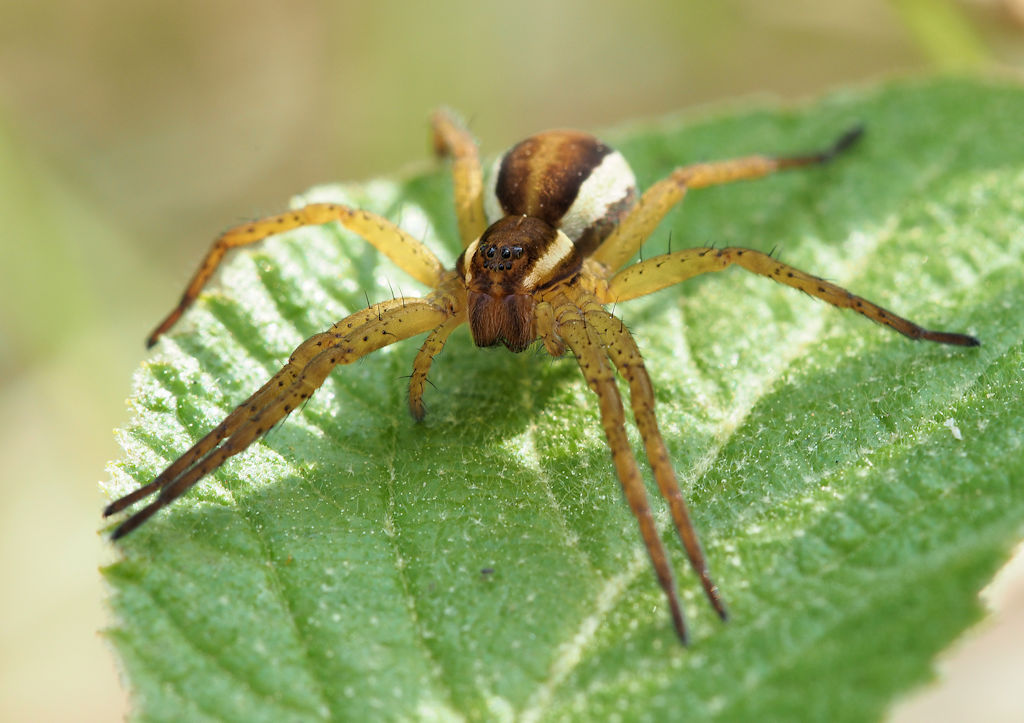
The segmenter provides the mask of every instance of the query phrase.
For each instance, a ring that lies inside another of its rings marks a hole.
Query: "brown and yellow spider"
[[[616,370],[628,383],[633,414],[658,488],[667,501],[680,540],[712,606],[724,620],[726,609],[711,578],[655,417],[653,389],[639,350],[628,330],[605,306],[642,296],[704,273],[736,265],[862,315],[911,338],[964,346],[979,345],[973,336],[927,330],[833,284],[779,262],[770,255],[744,248],[691,248],[651,258],[622,268],[688,190],[768,175],[779,170],[824,163],[858,140],[860,129],[851,130],[825,151],[788,157],[757,156],[680,167],[637,199],[633,174],[623,156],[587,133],[553,130],[535,135],[514,146],[495,163],[486,188],[476,145],[467,131],[449,113],[437,112],[432,119],[434,146],[439,155],[452,157],[456,213],[464,250],[451,270],[419,241],[380,215],[323,202],[230,229],[214,242],[176,307],[149,336],[149,346],[176,323],[211,278],[227,251],[297,227],[337,222],[364,238],[410,275],[433,290],[423,298],[393,298],[353,314],[300,344],[280,371],[150,483],[111,503],[103,513],[110,516],[159,490],[157,498],[122,522],[113,533],[114,539],[128,534],[234,455],[243,451],[312,395],[336,366],[353,362],[378,349],[428,331],[414,362],[409,389],[409,408],[417,421],[424,416],[423,393],[430,365],[454,329],[466,322],[477,346],[503,345],[519,353],[538,340],[556,358],[570,349],[597,400],[613,463],[669,605],[675,629],[683,643],[687,634],[671,568],[650,509],[641,473],[627,437],[623,404],[615,378]]]

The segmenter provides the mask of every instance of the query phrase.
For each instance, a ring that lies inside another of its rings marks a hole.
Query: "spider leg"
[[[435,254],[421,242],[391,222],[375,214],[332,203],[309,204],[300,209],[239,225],[225,232],[215,240],[185,289],[177,306],[160,322],[147,339],[147,347],[152,347],[161,335],[170,329],[193,303],[219,266],[229,250],[254,243],[273,235],[305,226],[320,225],[336,221],[346,228],[360,235],[411,276],[431,288],[436,288],[443,272],[443,266]]]
[[[434,329],[427,337],[416,356],[413,365],[413,372],[410,378],[409,393],[409,407],[412,415],[416,421],[421,421],[425,415],[425,408],[422,400],[426,381],[433,359],[443,348],[451,332],[465,321],[464,315],[450,317]]]
[[[649,505],[642,477],[626,435],[624,410],[616,382],[597,329],[586,321],[580,309],[570,301],[554,304],[558,334],[573,352],[587,383],[598,397],[602,422],[611,452],[614,465],[628,503],[638,522],[642,536],[660,585],[666,594],[676,633],[685,645],[688,639],[686,627],[676,590],[676,585],[667,554],[657,530]]]
[[[657,423],[653,388],[638,347],[623,323],[593,299],[585,308],[586,322],[597,330],[604,348],[621,375],[629,384],[631,402],[637,426],[644,444],[654,477],[662,495],[668,502],[675,527],[693,568],[699,577],[706,595],[719,616],[725,621],[728,616],[718,589],[711,577],[698,536],[695,530]]]
[[[197,442],[150,483],[111,503],[104,511],[104,517],[122,510],[166,485],[194,464],[222,440],[231,434],[249,417],[255,414],[293,382],[297,375],[312,358],[339,336],[364,325],[404,305],[405,299],[395,299],[371,306],[335,323],[328,331],[312,336],[297,347],[281,370],[231,413],[216,427]]]
[[[851,309],[877,323],[887,326],[909,338],[962,346],[977,346],[981,343],[974,337],[963,334],[928,330],[836,285],[780,262],[768,255],[758,251],[734,247],[719,249],[695,248],[660,256],[632,265],[615,275],[608,284],[606,301],[622,301],[648,294],[700,274],[722,270],[733,264],[802,291],[837,307]]]
[[[688,190],[763,177],[778,171],[827,162],[854,144],[864,131],[859,125],[846,132],[831,146],[820,151],[792,156],[776,157],[757,155],[716,162],[694,164],[678,168],[667,177],[650,187],[614,230],[594,252],[593,259],[601,263],[611,272],[618,270],[634,255],[669,211],[682,200]]]
[[[479,237],[487,227],[483,201],[483,180],[478,147],[471,135],[453,113],[444,108],[433,113],[431,118],[433,146],[438,156],[453,158],[452,171],[454,183],[455,206],[463,249]]]
[[[555,326],[554,309],[550,302],[542,301],[537,303],[535,310],[537,333],[545,347],[546,351],[553,357],[557,358],[562,356],[565,352],[565,342],[555,333]]]
[[[330,331],[315,335],[301,344],[284,367],[251,397],[150,483],[110,504],[103,513],[108,516],[159,490],[158,498],[131,516],[114,531],[112,538],[117,539],[132,531],[234,455],[243,451],[312,395],[336,366],[351,363],[378,349],[444,324],[450,317],[450,312],[431,299],[407,298],[384,302],[352,315],[334,325]]]

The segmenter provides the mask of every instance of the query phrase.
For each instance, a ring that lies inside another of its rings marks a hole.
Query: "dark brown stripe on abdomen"
[[[562,218],[575,201],[581,185],[612,150],[591,135],[576,131],[549,131],[531,137],[514,146],[503,158],[496,181],[495,194],[506,215],[527,215],[543,219],[553,226],[558,227]]]

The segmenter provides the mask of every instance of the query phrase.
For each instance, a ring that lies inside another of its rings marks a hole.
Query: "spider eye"
[[[512,248],[512,253],[516,259],[521,258],[524,252],[522,246],[516,246]]]
[[[501,254],[502,258],[507,259],[511,258],[512,253],[508,246],[506,246],[501,248]]]
[[[495,248],[492,246],[486,248],[486,254],[488,258],[493,258],[495,255]]]

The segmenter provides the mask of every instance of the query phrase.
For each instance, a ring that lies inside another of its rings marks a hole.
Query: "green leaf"
[[[108,633],[121,657],[138,716],[147,720],[456,719],[564,719],[864,720],[878,718],[895,695],[929,678],[931,658],[982,613],[976,595],[1024,532],[1022,387],[1024,219],[1024,90],[1017,86],[936,79],[841,92],[807,107],[734,111],[718,116],[668,118],[608,138],[628,156],[644,188],[679,164],[761,151],[790,153],[824,145],[856,121],[869,128],[863,144],[829,166],[692,193],[651,238],[644,255],[689,245],[777,247],[782,260],[835,281],[926,326],[975,334],[984,345],[968,350],[918,343],[741,270],[707,276],[615,308],[636,335],[654,381],[662,428],[732,619],[722,625],[702,597],[658,500],[654,506],[675,564],[695,642],[681,648],[609,459],[595,404],[571,358],[474,348],[464,326],[435,362],[424,423],[408,418],[405,383],[418,343],[404,342],[337,371],[306,407],[120,544],[124,558],[106,568],[115,620]],[[120,435],[126,456],[113,466],[112,497],[149,480],[276,370],[297,342],[371,301],[421,290],[366,244],[332,226],[296,232],[234,257],[217,285],[137,374],[133,423]],[[440,169],[406,179],[315,189],[305,199],[330,197],[383,213],[426,240],[449,264],[458,253],[449,177]]]

